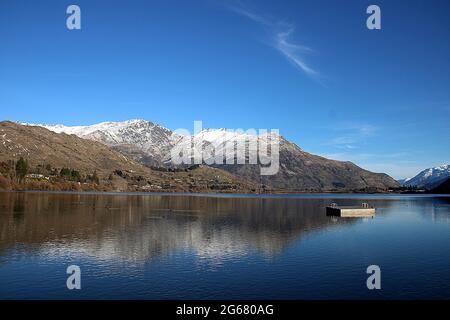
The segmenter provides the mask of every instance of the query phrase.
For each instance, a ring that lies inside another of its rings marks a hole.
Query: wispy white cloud
[[[336,124],[331,128],[337,133],[332,139],[325,143],[325,145],[330,145],[342,149],[353,149],[357,148],[358,144],[363,143],[367,139],[375,134],[379,127],[370,124],[362,123],[347,123],[345,124]]]
[[[314,70],[306,64],[302,55],[304,53],[308,53],[312,52],[312,49],[308,47],[294,43],[290,39],[294,30],[294,28],[289,29],[289,30],[277,33],[275,39],[276,50],[277,49],[292,63],[307,74],[311,76],[317,76],[318,72]]]
[[[239,4],[234,6],[229,6],[229,9],[235,12],[236,13],[248,18],[253,21],[259,23],[263,25],[268,26],[272,25],[272,24],[269,19],[245,9],[243,5]]]
[[[257,23],[264,27],[268,32],[270,39],[270,45],[278,51],[283,56],[295,67],[311,77],[317,77],[321,74],[307,64],[303,55],[312,53],[313,49],[295,42],[293,38],[295,30],[295,26],[291,24],[256,13],[248,9],[241,3],[237,5],[229,7],[232,11]]]
[[[367,123],[359,123],[355,122],[357,123],[344,123],[338,124],[333,127],[335,130],[342,131],[351,131],[361,136],[369,136],[373,134],[379,129],[377,126]]]

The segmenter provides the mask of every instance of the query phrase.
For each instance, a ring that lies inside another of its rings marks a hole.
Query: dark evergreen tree
[[[97,184],[99,184],[99,179],[96,171],[95,170],[92,176],[92,181]]]
[[[17,161],[15,169],[16,171],[16,176],[19,180],[23,180],[23,179],[26,175],[28,172],[28,161],[23,159],[23,157],[19,157],[21,158]]]

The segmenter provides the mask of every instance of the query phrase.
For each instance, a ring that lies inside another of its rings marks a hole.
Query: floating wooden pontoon
[[[335,202],[326,207],[327,216],[348,217],[371,217],[375,216],[376,210],[375,208],[371,208],[367,203],[364,203],[360,206],[338,206]]]

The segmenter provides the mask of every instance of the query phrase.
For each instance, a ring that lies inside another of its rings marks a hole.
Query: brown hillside
[[[4,164],[11,160],[16,161],[21,157],[28,161],[31,172],[38,167],[42,168],[48,165],[57,169],[66,168],[75,169],[83,175],[89,175],[96,171],[101,180],[106,180],[111,177],[115,185],[113,189],[136,191],[219,191],[248,192],[256,189],[255,185],[239,179],[229,173],[219,169],[203,167],[179,172],[170,172],[154,170],[137,163],[118,152],[99,142],[83,139],[73,135],[59,134],[37,126],[27,126],[3,120],[0,124],[0,163]]]

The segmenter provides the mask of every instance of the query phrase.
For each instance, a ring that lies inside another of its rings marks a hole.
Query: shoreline
[[[345,196],[365,198],[394,197],[450,197],[449,194],[415,193],[367,193],[345,192],[318,192],[274,193],[263,193],[259,194],[255,193],[228,193],[206,192],[141,192],[107,191],[66,191],[44,190],[0,190],[0,193],[20,193],[27,194],[31,193],[42,194],[53,194],[76,195],[93,195],[116,196],[186,196],[209,197],[234,198],[323,198],[342,198]]]

